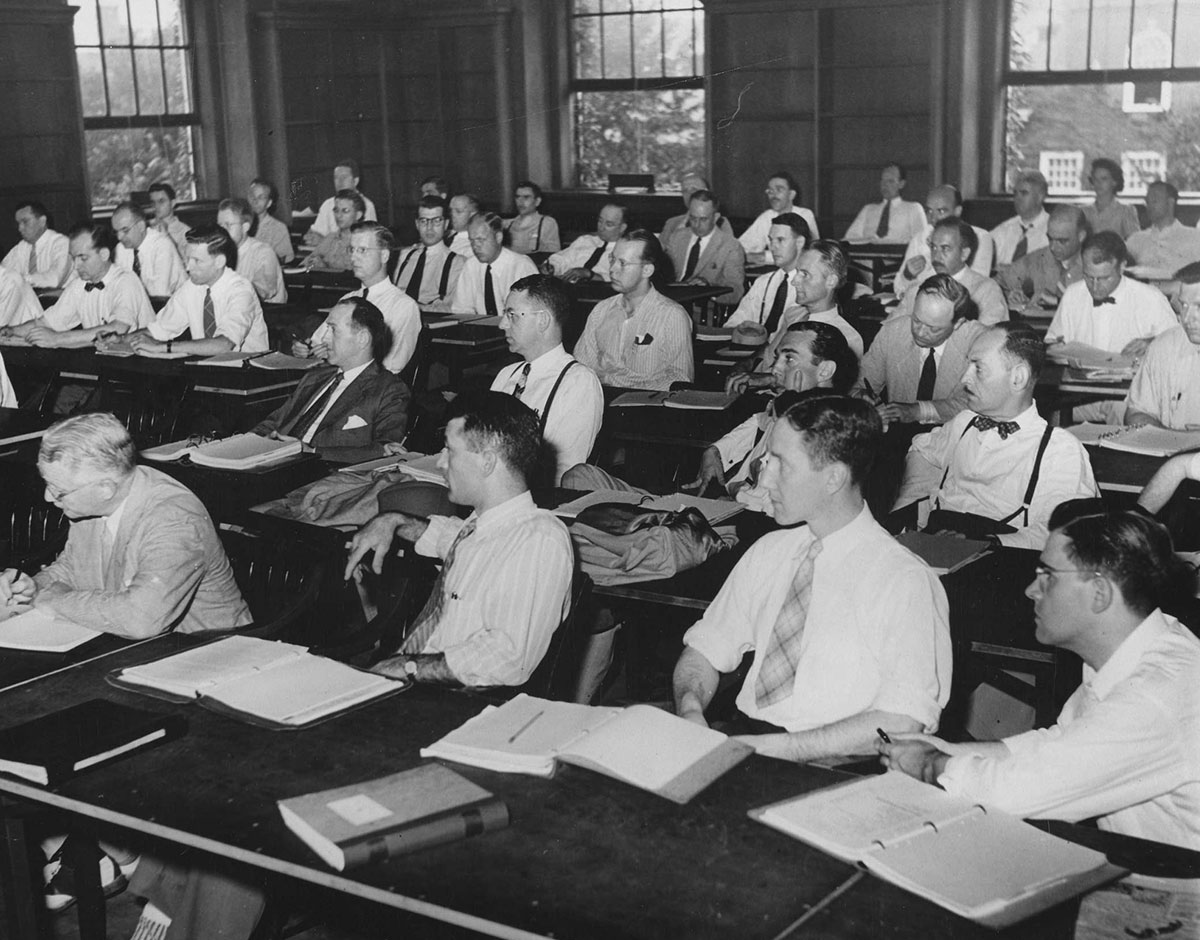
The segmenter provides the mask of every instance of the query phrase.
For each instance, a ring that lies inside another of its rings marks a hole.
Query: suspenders
[[[1022,505],[997,523],[1007,525],[1019,515],[1023,516],[1022,526],[1028,526],[1029,522],[1028,515],[1031,502],[1039,480],[1041,464],[1053,430],[1052,426],[1048,422],[1045,431],[1041,437],[1030,479],[1022,501]],[[953,450],[938,488],[939,494],[946,481],[953,457]],[[960,436],[960,442],[972,425],[970,421]],[[940,509],[940,498],[935,508]]]
[[[446,295],[453,262],[455,257],[453,253],[448,253],[443,265],[440,277],[438,300],[444,299]],[[419,253],[420,246],[416,246],[406,254],[396,272],[394,282],[398,285],[401,276],[411,260]],[[421,285],[417,285],[418,295]]]
[[[563,368],[559,374],[547,398],[539,423],[539,434],[544,437],[549,414],[553,403],[560,387],[567,373],[573,366],[577,364],[577,360],[571,359]]]

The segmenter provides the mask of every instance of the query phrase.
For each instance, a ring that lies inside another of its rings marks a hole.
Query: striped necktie
[[[211,288],[206,288],[205,298],[203,304],[203,328],[204,338],[211,338],[215,336],[217,328],[214,305],[212,297]]]
[[[445,559],[441,570],[433,586],[429,599],[411,628],[402,646],[402,653],[417,654],[423,650],[436,630],[446,601],[445,590],[448,573],[453,563],[459,545],[474,533],[477,523],[477,519],[469,519],[455,538]]]
[[[37,273],[37,267],[36,244],[30,244],[30,250],[28,268],[28,273],[31,274]]]
[[[811,599],[814,563],[822,548],[821,540],[814,538],[801,561],[779,613],[770,638],[762,655],[762,664],[758,674],[755,689],[756,704],[760,707],[765,708],[789,697],[793,692],[801,642]]]

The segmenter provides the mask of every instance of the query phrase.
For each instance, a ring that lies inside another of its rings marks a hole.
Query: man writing
[[[1049,215],[1046,229],[1047,245],[1030,252],[1008,266],[995,277],[1005,294],[1010,309],[1029,317],[1044,317],[1056,309],[1066,287],[1083,279],[1081,248],[1089,233],[1086,217],[1078,206],[1057,206]]]
[[[446,201],[439,196],[422,196],[418,205],[416,224],[419,243],[408,250],[399,260],[395,274],[395,285],[421,306],[428,306],[444,300],[453,292],[466,260],[464,256],[450,251],[444,241],[448,226]]]
[[[610,281],[610,266],[614,245],[627,229],[625,218],[626,210],[622,204],[613,202],[602,206],[597,219],[596,232],[579,236],[570,245],[550,256],[543,268],[544,272],[558,276],[569,283],[591,280]]]
[[[112,224],[120,243],[116,251],[116,262],[139,277],[150,297],[169,297],[185,282],[187,277],[179,249],[170,237],[149,226],[142,211],[131,202],[122,202],[115,208],[112,218]]]
[[[733,236],[718,227],[721,216],[716,199],[709,190],[700,190],[693,194],[689,202],[688,229],[676,233],[665,247],[670,256],[679,281],[690,284],[727,287],[728,291],[720,297],[720,303],[737,304],[745,292],[745,252]]]

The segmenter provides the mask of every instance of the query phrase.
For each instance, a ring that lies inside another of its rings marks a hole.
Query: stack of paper
[[[0,648],[47,652],[67,652],[102,634],[69,621],[58,619],[40,609],[31,609],[0,622]]]
[[[253,367],[270,370],[307,370],[326,365],[324,360],[316,358],[302,358],[285,354],[280,352],[273,352],[251,359],[250,363]]]

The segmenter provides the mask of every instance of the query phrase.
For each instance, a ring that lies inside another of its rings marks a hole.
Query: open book
[[[57,619],[39,609],[30,609],[0,622],[0,648],[49,652],[67,652],[101,635],[101,633],[65,620]]]
[[[242,636],[233,636],[155,661],[123,669],[110,676],[112,684],[175,701],[196,701],[214,710],[262,726],[280,730],[304,728],[363,703],[407,688],[407,684],[317,656],[297,645]]]
[[[411,452],[378,458],[340,468],[340,472],[368,472],[373,473],[391,470],[397,470],[418,481],[445,484],[446,480],[444,474],[437,466],[439,454],[426,455]]]
[[[204,443],[191,439],[174,442],[147,449],[140,452],[143,458],[156,461],[168,461],[190,456],[192,462],[198,465],[222,469],[242,470],[251,469],[285,459],[300,454],[304,448],[299,440],[281,441],[247,432],[216,441]]]
[[[620,503],[638,506],[647,509],[672,512],[691,507],[699,510],[711,524],[715,525],[731,517],[746,508],[743,504],[728,500],[718,500],[681,493],[659,496],[646,495],[627,491],[601,489],[590,492],[558,507],[553,511],[562,518],[573,519],[583,510],[591,506],[607,503]]]
[[[1101,375],[1106,378],[1132,378],[1135,370],[1133,357],[1107,351],[1081,342],[1065,342],[1052,345],[1047,348],[1047,355],[1053,361],[1064,364],[1088,374]]]
[[[1086,422],[1066,429],[1084,444],[1094,444],[1107,449],[1160,457],[1167,457],[1190,450],[1200,449],[1200,430],[1173,430],[1150,426],[1132,427],[1097,424]]]
[[[582,766],[683,804],[753,752],[749,746],[649,705],[635,705],[624,709],[598,707],[546,700],[521,694],[499,708],[492,706],[420,752],[422,757],[436,757],[497,771],[551,777],[559,761]]]
[[[251,359],[250,363],[252,367],[269,370],[307,370],[326,365],[326,361],[318,358],[302,358],[279,352],[271,352]]]
[[[739,396],[721,391],[708,391],[692,389],[682,389],[674,391],[632,391],[623,393],[612,401],[612,407],[652,407],[661,406],[680,409],[721,411],[728,407]]]
[[[1048,835],[1007,814],[989,810],[895,771],[864,778],[749,811],[751,817],[843,860],[858,863],[877,876],[970,919],[994,928],[1007,926],[1128,872],[1107,862],[1103,854]]]

